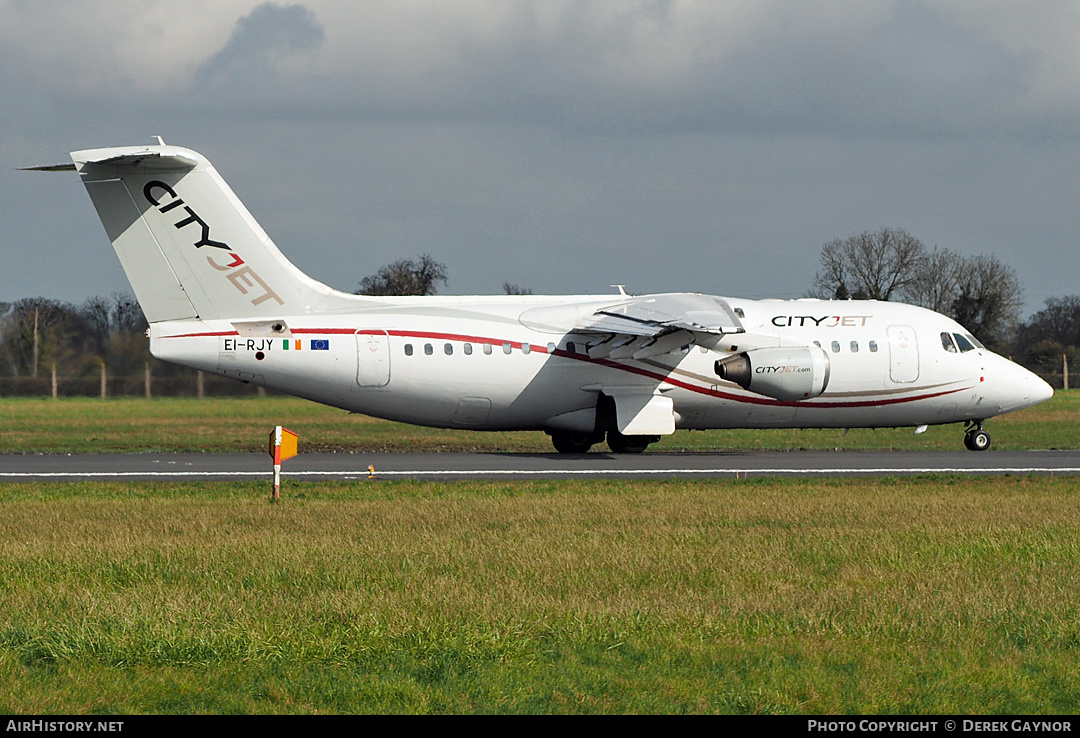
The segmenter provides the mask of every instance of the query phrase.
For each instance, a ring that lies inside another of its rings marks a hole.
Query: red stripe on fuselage
[[[238,336],[239,332],[235,330],[230,331],[206,332],[197,333],[181,334],[166,336],[161,336],[162,339],[169,338],[180,338],[203,337]]]

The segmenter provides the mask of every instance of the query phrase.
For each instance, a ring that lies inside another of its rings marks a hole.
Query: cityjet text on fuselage
[[[771,324],[777,327],[816,327],[825,328],[848,327],[865,327],[873,315],[828,315],[824,316],[794,315],[772,317]]]
[[[759,374],[803,373],[807,373],[812,372],[812,368],[807,366],[792,365],[767,366],[758,366],[754,368],[754,373]]]

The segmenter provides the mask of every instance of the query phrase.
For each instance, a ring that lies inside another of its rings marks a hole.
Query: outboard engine
[[[717,376],[752,392],[782,401],[794,401],[810,399],[821,395],[829,384],[830,362],[827,352],[814,345],[798,347],[782,348],[765,348],[749,350],[715,362],[714,369]]]

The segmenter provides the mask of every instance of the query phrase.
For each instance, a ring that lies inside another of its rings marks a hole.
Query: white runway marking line
[[[950,473],[1004,474],[1019,473],[1058,473],[1073,474],[1080,473],[1080,467],[1018,467],[984,468],[941,467],[937,468],[827,468],[809,469],[787,468],[715,469],[626,469],[575,470],[569,469],[529,470],[496,469],[492,470],[425,470],[405,471],[391,470],[375,471],[375,478],[395,476],[472,476],[493,475],[516,476],[586,476],[605,475],[610,476],[643,475],[742,475],[753,474],[758,475],[901,474]],[[263,471],[212,471],[134,472],[0,472],[0,478],[23,479],[74,478],[191,477],[269,477],[272,473]],[[298,471],[286,473],[285,477],[368,477],[368,470],[353,471]]]

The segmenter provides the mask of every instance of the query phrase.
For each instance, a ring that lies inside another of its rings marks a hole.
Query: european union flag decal
[[[312,350],[329,350],[329,339],[312,339],[310,345]]]

